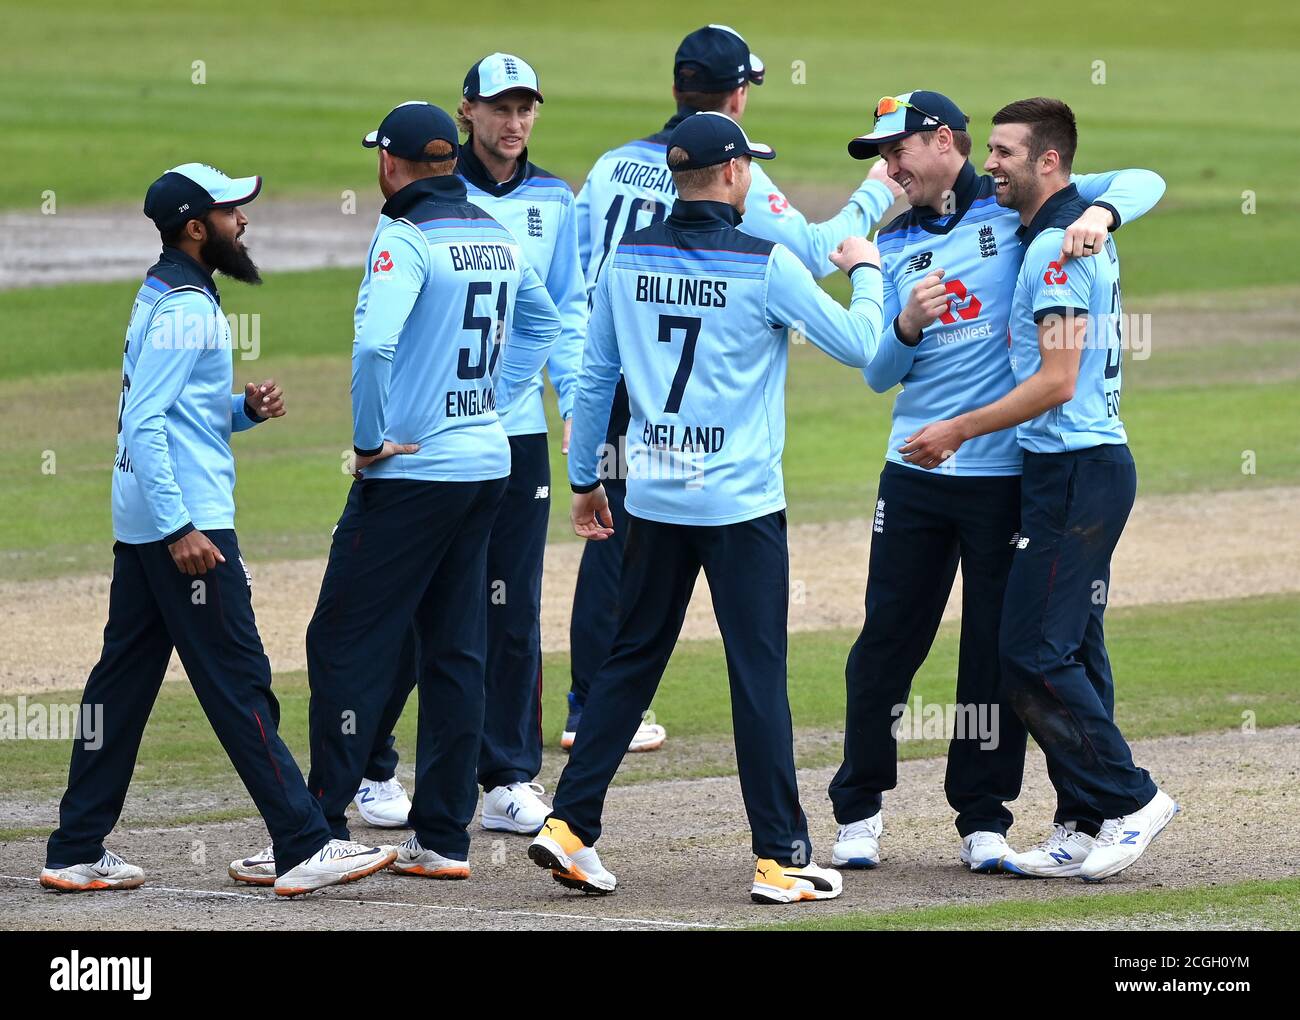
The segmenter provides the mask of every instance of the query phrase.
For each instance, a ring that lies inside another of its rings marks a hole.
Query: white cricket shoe
[[[1084,881],[1096,882],[1114,876],[1133,864],[1180,810],[1179,805],[1162,791],[1157,790],[1155,796],[1139,810],[1128,815],[1103,821],[1092,851],[1079,870]]]
[[[396,858],[389,866],[390,870],[402,874],[445,880],[469,879],[471,872],[468,862],[444,857],[434,851],[423,848],[416,835],[412,834],[409,839],[393,848],[396,852]]]
[[[596,895],[604,895],[615,891],[617,884],[616,876],[604,868],[595,849],[586,846],[564,821],[550,817],[529,846],[528,855],[539,867],[550,869],[553,879],[565,887]]]
[[[229,876],[236,881],[254,885],[270,886],[275,884],[276,874],[273,847],[269,846],[262,851],[251,857],[231,862],[228,871]]]
[[[1053,833],[1044,841],[1022,852],[1012,852],[1002,860],[1002,870],[1018,875],[1043,878],[1077,877],[1080,873],[1082,865],[1093,849],[1094,837],[1076,830],[1074,822],[1055,824]]]
[[[832,850],[831,867],[844,869],[873,869],[879,865],[879,842],[883,827],[882,815],[879,811],[872,816],[840,827]]]
[[[629,745],[628,751],[632,753],[649,752],[657,750],[666,742],[666,729],[660,724],[647,722],[643,719]]]
[[[995,873],[1001,869],[1003,859],[1013,853],[1004,836],[999,833],[988,831],[978,831],[968,835],[963,838],[959,856],[961,863],[968,865],[971,871],[977,873]]]
[[[481,822],[482,829],[532,835],[540,831],[551,809],[538,796],[545,791],[543,786],[535,782],[517,782],[504,786],[497,787],[484,794]]]
[[[764,904],[779,904],[837,898],[842,893],[842,878],[837,871],[820,867],[811,863],[802,867],[782,866],[769,859],[759,859],[756,864],[755,873],[750,893],[752,902]]]
[[[409,814],[412,804],[402,785],[396,778],[382,781],[365,779],[353,800],[363,820],[372,827],[387,828],[409,828]]]
[[[77,892],[136,888],[144,883],[144,873],[142,869],[128,863],[112,852],[105,850],[100,859],[92,864],[80,864],[58,869],[45,868],[40,872],[39,885],[60,892]]]
[[[350,841],[331,839],[325,846],[298,865],[274,881],[274,892],[281,896],[296,896],[332,885],[347,883],[361,879],[385,868],[396,859],[398,853],[390,847],[373,847]]]

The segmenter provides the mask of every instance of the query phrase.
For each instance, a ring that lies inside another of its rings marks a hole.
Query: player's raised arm
[[[1066,229],[1061,251],[1063,258],[1099,255],[1108,233],[1118,229],[1125,222],[1140,218],[1157,204],[1164,193],[1166,185],[1158,173],[1144,169],[1128,169],[1086,175],[1072,174],[1069,179],[1084,200],[1091,203],[1081,216]]]
[[[862,368],[870,362],[880,341],[883,319],[882,284],[878,252],[872,243],[861,237],[848,237],[830,257],[835,266],[846,272],[854,285],[849,309],[844,309],[820,288],[809,271],[787,250],[779,246],[773,251],[767,294],[768,322],[795,330],[832,357],[847,365]]]

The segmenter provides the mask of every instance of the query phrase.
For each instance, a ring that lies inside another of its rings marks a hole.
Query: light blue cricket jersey
[[[594,286],[601,266],[612,249],[625,234],[663,221],[677,196],[666,161],[666,141],[677,124],[697,111],[683,107],[656,134],[620,146],[602,155],[588,175],[577,199],[578,237],[588,290]],[[893,203],[892,192],[880,181],[864,180],[841,211],[825,222],[811,224],[774,184],[758,160],[751,164],[752,179],[741,229],[746,234],[785,245],[816,277],[824,277],[835,270],[828,257],[848,235],[865,236]]]
[[[248,417],[243,393],[232,393],[231,328],[220,307],[219,294],[209,271],[181,250],[167,245],[137,293],[126,334],[112,490],[112,518],[115,539],[125,543],[173,542],[192,530],[233,529],[235,466],[229,436],[262,420]]]
[[[1058,261],[1065,229],[1078,218],[1087,205],[1072,184],[1049,198],[1020,235],[1027,251],[1016,283],[1010,323],[1011,365],[1018,384],[1035,374],[1041,365],[1039,325],[1048,316],[1071,314],[1087,316],[1086,344],[1081,352],[1075,392],[1070,400],[1017,427],[1017,440],[1026,451],[1057,453],[1128,442],[1119,412],[1122,362],[1122,310],[1118,257],[1112,237],[1108,237],[1099,256]]]
[[[472,137],[461,146],[456,173],[465,182],[469,201],[488,212],[514,236],[526,260],[543,282],[559,312],[562,330],[546,361],[546,370],[556,391],[560,417],[571,417],[585,337],[587,313],[586,287],[578,251],[578,227],[573,193],[567,183],[528,161],[527,150],[522,154],[516,176],[504,183],[497,183],[474,153]],[[507,435],[527,435],[547,432],[541,371],[513,397],[509,406],[500,409],[501,421]]]
[[[886,323],[895,322],[914,285],[935,269],[942,268],[951,298],[947,312],[923,330],[921,342],[913,347],[900,340],[895,326],[887,328],[879,349],[864,374],[872,389],[883,393],[901,382],[903,387],[896,397],[886,460],[910,468],[924,470],[903,460],[898,451],[908,437],[927,424],[959,415],[1000,399],[1017,384],[1008,355],[1011,304],[1025,249],[1017,235],[1020,214],[997,204],[991,177],[978,175],[969,162],[962,169],[954,186],[955,212],[937,217],[931,209],[913,208],[880,231],[877,240],[882,259]],[[1117,224],[1137,218],[1154,206],[1164,192],[1164,180],[1148,170],[1125,170],[1070,178],[1085,201],[1104,206],[1112,212]],[[1014,475],[1021,473],[1021,450],[1013,428],[968,440],[944,466],[946,473],[977,476]]]
[[[624,371],[631,413],[627,437],[627,511],[636,517],[674,524],[719,526],[752,519],[785,508],[781,461],[785,435],[784,390],[791,325],[799,324],[801,335],[841,362],[861,367],[873,356],[882,328],[881,280],[873,266],[854,271],[852,306],[846,311],[820,288],[809,271],[786,248],[739,231],[739,213],[724,203],[678,200],[666,221],[628,235],[619,242],[601,274],[595,290],[569,459],[569,478],[575,492],[594,489],[602,459],[614,456],[606,446],[606,428],[620,371]]]
[[[464,184],[455,176],[417,180],[389,198],[372,242],[357,302],[352,381],[354,447],[359,454],[377,453],[384,441],[421,444],[417,453],[390,457],[363,469],[367,478],[398,478],[437,481],[472,481],[506,477],[510,470],[510,448],[495,407],[526,387],[541,369],[560,330],[559,314],[536,273],[527,263],[512,233],[467,199]]]

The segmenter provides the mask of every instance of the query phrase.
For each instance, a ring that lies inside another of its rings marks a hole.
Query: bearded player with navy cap
[[[588,288],[593,287],[602,264],[624,234],[664,220],[677,194],[664,157],[668,135],[684,120],[699,111],[721,112],[741,123],[753,88],[764,83],[766,67],[740,34],[728,26],[714,24],[692,31],[682,40],[674,55],[672,93],[678,109],[658,132],[612,149],[597,160],[578,195],[579,236]],[[782,244],[818,278],[835,271],[829,256],[846,235],[865,236],[902,193],[878,164],[850,195],[842,210],[824,222],[811,222],[792,204],[759,163],[753,163],[744,219],[738,229],[753,236]],[[625,528],[620,526],[626,487],[620,458],[612,457],[603,480],[617,528],[609,542],[588,543],[583,553],[573,604],[570,633],[571,667],[570,713],[561,740],[562,747],[572,747],[591,678],[607,656],[617,623],[615,611]],[[625,387],[617,388],[608,431],[609,446],[616,451],[622,442],[628,414]],[[663,726],[648,717],[633,737],[629,751],[650,751],[661,747],[667,737]]]
[[[83,704],[103,706],[103,731],[74,740],[67,790],[60,803],[60,824],[49,840],[41,886],[63,892],[131,888],[144,883],[144,872],[106,849],[102,843],[119,819],[145,728],[174,648],[216,734],[267,825],[277,856],[259,880],[285,897],[364,877],[390,864],[395,852],[332,838],[325,818],[277,730],[280,714],[251,602],[251,582],[234,529],[235,466],[230,435],[285,414],[283,396],[273,379],[232,394],[231,332],[213,276],[215,271],[247,283],[261,283],[258,270],[240,239],[249,221],[242,210],[261,190],[261,177],[232,179],[209,165],[188,162],[163,175],[148,188],[144,210],[162,235],[163,251],[136,294],[126,334],[112,486],[114,564],[103,650],[83,693]]]
[[[887,324],[882,342],[863,374],[872,389],[883,393],[903,384],[894,402],[891,434],[874,510],[863,628],[846,662],[847,702],[844,761],[829,788],[839,829],[832,865],[867,869],[879,865],[883,792],[897,786],[896,705],[906,704],[913,677],[930,652],[959,564],[963,583],[956,703],[997,715],[998,737],[990,741],[980,726],[966,727],[950,741],[945,788],[961,840],[958,856],[973,872],[1017,870],[1006,836],[1022,780],[1026,735],[1020,720],[1003,699],[997,634],[1020,521],[1021,451],[1010,428],[972,439],[937,472],[918,462],[908,445],[923,426],[999,399],[1016,385],[1005,354],[1012,297],[1024,252],[1016,213],[998,205],[993,177],[980,176],[970,162],[969,118],[950,98],[934,91],[919,90],[880,99],[872,131],[849,142],[849,154],[860,160],[880,156],[913,207],[879,232]],[[1083,201],[1080,214],[1060,235],[1062,255],[1095,256],[1110,231],[1150,210],[1164,192],[1163,180],[1147,170],[1128,170],[1071,177]]]
[[[488,830],[530,834],[538,830],[548,809],[535,780],[542,762],[541,698],[542,678],[540,609],[542,573],[550,507],[550,459],[540,370],[500,414],[511,448],[510,482],[488,546],[488,652],[484,730],[478,774],[484,796],[481,823]],[[528,143],[543,97],[536,71],[519,56],[496,52],[476,62],[466,74],[456,120],[465,137],[456,167],[470,202],[492,215],[518,239],[524,257],[539,275],[561,315],[562,330],[545,363],[565,429],[562,450],[566,451],[587,317],[585,285],[580,260],[574,195],[567,184],[528,159]],[[398,667],[401,675],[355,801],[360,812],[372,824],[403,826],[410,805],[394,773],[398,758],[392,734],[413,682],[414,645],[408,643]]]

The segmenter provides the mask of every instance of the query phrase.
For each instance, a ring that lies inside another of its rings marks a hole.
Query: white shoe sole
[[[485,814],[481,817],[481,826],[485,831],[504,832],[514,834],[535,836],[541,831],[545,823],[545,818],[531,827],[524,827],[508,816]]]
[[[1090,883],[1100,882],[1119,874],[1138,861],[1145,853],[1173,819],[1181,810],[1179,805],[1171,799],[1170,807],[1156,826],[1150,838],[1137,854],[1126,860],[1117,861],[1096,875],[1081,875],[1083,881]]]
[[[1035,869],[1014,861],[1009,858],[1003,858],[1001,865],[1002,870],[1018,877],[1048,879],[1077,877],[1081,874],[1082,862],[1065,868]]]
[[[246,870],[238,869],[233,863],[228,869],[228,875],[235,881],[240,883],[265,887],[274,885],[276,877],[273,871],[268,875]]]
[[[528,856],[537,866],[550,870],[554,880],[563,886],[594,895],[607,895],[615,892],[615,886],[599,876],[589,876],[568,857],[558,843],[547,837],[539,837],[529,846]]]
[[[98,878],[85,882],[62,878],[44,869],[39,878],[39,883],[42,887],[61,893],[122,890],[137,888],[144,884],[144,877],[117,879]]]
[[[831,867],[842,870],[873,870],[879,866],[880,862],[878,852],[875,857],[865,856],[841,856],[838,852],[833,850],[830,863]]]
[[[755,882],[750,889],[751,900],[756,903],[771,905],[810,901],[827,900],[837,898],[843,889],[826,891],[813,889],[796,888],[786,889]]]
[[[465,880],[471,878],[471,870],[467,862],[446,861],[441,864],[423,864],[416,862],[405,863],[395,860],[389,867],[391,871],[398,874],[415,876],[441,880]]]
[[[310,875],[295,880],[293,885],[280,886],[277,879],[274,890],[276,896],[291,897],[301,895],[334,885],[347,884],[369,876],[388,867],[395,861],[397,854],[395,850],[390,850],[387,854],[381,855],[374,862],[343,873]]]

